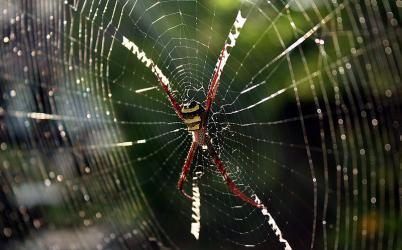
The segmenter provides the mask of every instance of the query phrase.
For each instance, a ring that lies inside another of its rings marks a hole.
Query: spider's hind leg
[[[177,184],[177,187],[185,197],[191,200],[192,200],[192,197],[185,192],[183,188],[185,182],[192,163],[196,150],[198,146],[197,142],[193,141],[189,149],[186,159],[185,163],[182,170],[181,175]]]
[[[241,191],[229,176],[223,164],[215,150],[211,142],[209,137],[207,137],[206,140],[208,150],[211,156],[213,161],[218,169],[220,173],[223,177],[232,193],[245,202],[246,202],[258,208],[263,208],[264,205],[261,203],[256,201],[249,197]]]

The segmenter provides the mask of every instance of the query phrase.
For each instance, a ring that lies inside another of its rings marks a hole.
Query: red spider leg
[[[164,83],[162,79],[157,72],[157,70],[154,63],[152,63],[152,70],[155,74],[162,87],[166,93],[168,97],[170,102],[179,118],[183,120],[183,116],[181,112],[181,108],[172,94],[169,89],[168,85]]]
[[[211,85],[208,91],[207,100],[205,108],[207,115],[208,114],[216,95],[220,80],[220,76],[222,72],[228,58],[230,54],[228,52],[228,47],[232,48],[236,45],[236,40],[240,34],[240,30],[244,25],[247,18],[242,17],[241,11],[239,10],[235,20],[229,33],[228,37],[225,42],[224,46],[220,54],[220,56],[215,68],[213,77],[211,81]]]
[[[191,166],[198,144],[197,142],[193,141],[189,149],[184,166],[183,166],[180,178],[177,185],[178,188],[185,197],[191,200],[192,200],[192,197],[186,193],[185,192],[183,189],[184,181],[186,181],[186,178]]]
[[[205,109],[206,113],[208,114],[210,108],[215,98],[219,84],[219,80],[220,74],[222,70],[221,65],[222,65],[222,61],[224,57],[224,53],[226,49],[226,42],[220,54],[219,61],[215,70],[214,76],[213,76],[211,85],[209,89],[207,97],[207,101]]]
[[[258,208],[262,208],[264,205],[260,203],[258,203],[251,198],[250,198],[242,192],[228,175],[228,174],[223,164],[215,150],[211,142],[211,140],[207,135],[206,141],[207,147],[210,154],[213,160],[221,175],[222,175],[226,182],[230,190],[237,196],[244,201]]]
[[[151,59],[147,57],[144,51],[141,51],[137,45],[124,36],[123,35],[123,40],[122,45],[127,48],[130,52],[136,55],[137,59],[143,63],[148,69],[150,65],[151,66],[151,70],[158,79],[164,90],[168,96],[169,100],[171,104],[175,110],[176,113],[183,121],[183,117],[181,113],[181,108],[170,91],[169,88],[169,81],[167,78],[159,68]]]

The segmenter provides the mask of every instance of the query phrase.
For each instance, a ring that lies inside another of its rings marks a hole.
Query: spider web
[[[240,249],[246,247],[261,249],[286,249],[277,229],[293,249],[401,249],[401,173],[400,134],[401,58],[400,2],[299,0],[289,1],[215,1],[185,0],[146,1],[106,0],[24,1],[4,0],[0,4],[1,45],[0,84],[0,184],[0,246],[25,249],[41,248],[64,249],[172,249]],[[232,179],[245,194],[259,200],[266,206],[266,210],[254,208],[231,193],[208,154],[198,149],[184,189],[195,198],[193,202],[183,198],[176,186],[192,137],[175,113],[152,70],[124,46],[124,39],[134,44],[157,65],[169,81],[169,86],[180,104],[194,100],[204,103],[220,52],[239,10],[244,13],[247,20],[224,68],[208,125],[212,142]]]

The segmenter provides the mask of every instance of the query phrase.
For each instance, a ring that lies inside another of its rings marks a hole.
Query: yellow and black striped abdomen
[[[199,130],[202,126],[203,119],[204,115],[204,108],[198,103],[193,101],[191,103],[183,105],[181,111],[183,116],[184,122],[188,127],[189,132],[190,131],[194,131]]]

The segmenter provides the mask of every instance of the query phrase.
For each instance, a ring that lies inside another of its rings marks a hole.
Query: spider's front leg
[[[215,150],[213,146],[209,137],[206,137],[206,142],[209,153],[212,158],[214,163],[223,177],[232,193],[244,201],[258,208],[262,208],[264,206],[262,203],[258,203],[251,198],[244,194],[237,186],[229,176],[221,160]]]
[[[197,142],[193,141],[189,149],[184,166],[183,167],[180,178],[177,185],[178,188],[185,197],[191,200],[192,200],[192,197],[186,193],[183,189],[183,186],[189,171],[195,154],[198,144]]]
[[[163,73],[157,73],[161,70],[158,71],[159,68],[153,63],[152,64],[152,72],[154,72],[157,78],[168,97],[168,98],[178,117],[183,120],[183,116],[180,109],[181,109],[180,105],[179,105],[171,92],[167,83],[163,81],[163,78],[168,79],[162,75],[159,75]],[[169,80],[164,80],[167,81]]]
[[[207,97],[205,109],[208,116],[211,107],[214,101],[219,85],[220,81],[220,77],[224,67],[230,55],[228,49],[234,47],[237,39],[240,34],[240,30],[244,25],[246,18],[242,16],[241,11],[239,11],[227,38],[224,45],[219,57],[218,61],[215,67],[214,72],[208,92]]]
[[[160,68],[153,62],[153,60],[147,57],[144,51],[141,51],[137,45],[124,36],[123,35],[123,40],[122,45],[132,52],[147,68],[151,67],[151,71],[157,78],[163,89],[167,95],[168,98],[170,102],[178,117],[182,120],[184,119],[180,110],[181,108],[180,106],[173,95],[170,89],[170,83],[168,79],[164,74]]]

